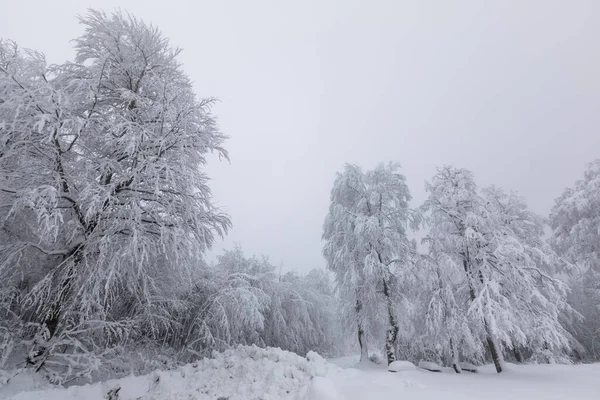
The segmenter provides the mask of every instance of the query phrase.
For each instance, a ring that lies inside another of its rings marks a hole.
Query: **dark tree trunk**
[[[368,348],[366,340],[364,328],[362,322],[360,313],[362,309],[362,305],[359,299],[356,302],[356,315],[357,319],[358,339],[361,354],[360,358],[360,362],[368,362]]]
[[[361,356],[360,357],[360,362],[364,362],[368,360],[368,349],[367,344],[366,342],[363,328],[359,325],[358,330],[358,339],[360,347]]]
[[[497,373],[502,373],[502,365],[501,356],[493,339],[488,323],[484,319],[484,323],[486,334],[486,339],[489,350],[494,364],[496,369]],[[467,275],[468,284],[470,293],[471,301],[475,301],[475,291],[472,284],[470,280],[471,275],[471,271],[469,267],[468,258],[469,260],[468,250],[463,256],[463,266],[465,271]],[[483,284],[483,278],[480,271],[479,278]]]
[[[459,361],[458,350],[456,349],[454,341],[450,338],[450,346],[452,361],[452,366],[456,373],[461,373],[462,371],[461,366],[460,368]]]
[[[492,337],[487,324],[486,322],[486,327],[487,339],[486,337],[487,342],[495,368],[497,372],[497,373],[501,373],[503,369],[502,367],[502,363],[500,353],[499,353],[495,342]]]
[[[514,348],[513,351],[514,356],[516,361],[519,363],[523,363],[523,358],[521,353],[519,349],[518,348]]]
[[[79,245],[66,255],[64,260],[68,260],[71,256],[73,260],[70,266],[66,276],[60,285],[60,294],[51,306],[50,311],[43,322],[43,324],[47,330],[47,334],[44,341],[49,342],[56,334],[60,324],[63,304],[66,302],[71,294],[71,285],[75,272],[76,267],[83,261],[83,246]],[[45,365],[49,350],[46,344],[40,345],[38,343],[32,354],[27,357],[27,363],[35,366],[36,373]]]
[[[394,315],[393,310],[393,306],[391,298],[391,294],[389,292],[389,286],[387,280],[383,279],[383,290],[387,305],[388,310],[389,326],[386,335],[386,342],[385,346],[388,365],[396,360],[396,346],[397,338],[399,330],[398,324]]]

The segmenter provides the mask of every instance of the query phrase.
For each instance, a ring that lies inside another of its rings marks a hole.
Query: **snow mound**
[[[433,362],[425,361],[420,361],[418,365],[419,368],[434,372],[441,372],[442,368],[437,364]]]
[[[312,352],[305,358],[293,353],[276,348],[259,348],[255,346],[240,346],[220,353],[214,353],[212,359],[205,359],[168,371],[156,371],[150,374],[137,377],[133,376],[89,385],[20,392],[8,398],[14,400],[64,400],[71,399],[104,400],[110,391],[118,392],[118,399],[160,400],[209,399],[247,400],[251,399],[272,400],[294,399],[301,388],[311,384],[312,393],[322,397],[309,397],[309,399],[333,400],[337,397],[324,397],[335,388],[327,380],[313,379],[339,373],[340,368],[329,363],[316,353]]]
[[[306,390],[306,394],[300,400],[339,400],[339,395],[334,383],[331,379],[324,377],[315,376]]]
[[[478,367],[473,364],[466,362],[459,362],[459,364],[460,368],[464,371],[470,372],[474,372],[474,373],[478,372]]]
[[[393,372],[405,371],[414,370],[416,369],[416,366],[412,363],[408,361],[393,361],[388,367],[388,371]]]

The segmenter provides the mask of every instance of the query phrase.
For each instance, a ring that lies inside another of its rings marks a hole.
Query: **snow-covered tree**
[[[246,257],[240,248],[236,247],[220,255],[215,266],[205,270],[198,276],[192,289],[185,295],[184,300],[188,306],[173,317],[176,327],[172,336],[173,346],[193,354],[209,354],[214,349],[221,349],[231,345],[240,344],[277,347],[304,355],[311,350],[326,354],[335,354],[337,344],[334,340],[338,325],[336,315],[336,302],[330,287],[329,278],[323,270],[314,270],[305,276],[292,273],[279,274],[276,267],[265,257]]]
[[[325,220],[323,238],[325,242],[323,251],[328,267],[336,275],[336,282],[346,309],[351,309],[355,315],[361,352],[361,360],[365,361],[368,355],[365,334],[367,330],[367,318],[375,312],[383,303],[387,320],[385,338],[386,355],[389,364],[395,360],[400,315],[396,306],[400,296],[395,268],[401,268],[406,265],[414,246],[407,237],[407,227],[414,219],[408,204],[411,197],[403,175],[399,173],[399,165],[391,163],[386,165],[381,164],[373,170],[365,173],[356,165],[346,165],[344,172],[337,175],[331,194],[331,202],[328,215]]]
[[[573,188],[566,189],[562,195],[557,198],[551,213],[550,218],[553,234],[551,241],[558,251],[573,262],[580,263],[588,268],[596,271],[600,270],[600,158],[589,165],[584,174],[584,178],[576,182]]]
[[[556,251],[572,262],[578,264],[581,274],[572,281],[576,289],[572,299],[574,307],[586,317],[582,323],[577,325],[575,333],[595,359],[600,358],[600,325],[595,322],[600,320],[600,158],[587,166],[583,179],[577,181],[572,188],[566,189],[562,195],[556,199],[555,204],[550,215],[550,221],[553,232],[550,242]]]
[[[448,358],[452,366],[457,373],[462,372],[459,363],[461,356],[470,361],[480,359],[483,354],[483,346],[477,335],[478,331],[472,329],[473,323],[470,319],[467,308],[468,298],[462,287],[462,279],[464,272],[460,270],[460,266],[456,263],[441,250],[435,248],[436,243],[430,243],[429,255],[421,265],[427,277],[422,280],[428,284],[422,286],[423,293],[422,300],[426,304],[425,315],[424,340],[429,348],[437,348],[440,358]]]
[[[515,330],[511,335],[511,341],[505,340],[505,347],[515,349],[522,347],[530,349],[535,357],[548,361],[562,359],[572,346],[572,336],[563,328],[562,317],[579,318],[567,302],[568,286],[556,276],[566,276],[573,271],[572,265],[556,254],[544,239],[544,229],[546,222],[543,218],[529,210],[523,198],[513,193],[508,194],[494,186],[482,189],[482,194],[487,203],[487,208],[499,218],[498,224],[501,228],[497,234],[494,261],[489,263],[498,274],[498,281],[501,282],[502,294],[510,299],[513,312],[517,316],[516,325],[520,327],[521,332]]]
[[[433,259],[443,261],[454,277],[460,270],[463,278],[451,284],[453,296],[445,295],[440,313],[464,322],[451,324],[456,330],[449,335],[455,342],[470,343],[474,335],[484,338],[498,372],[502,371],[502,351],[520,346],[528,346],[538,351],[562,352],[570,346],[569,335],[560,324],[559,319],[563,313],[571,311],[566,300],[568,288],[563,282],[553,277],[552,272],[567,266],[543,241],[543,220],[528,210],[523,200],[514,194],[509,195],[494,187],[479,191],[470,172],[464,169],[445,167],[440,169],[427,188],[430,195],[423,208],[428,212],[429,232],[426,239]],[[453,299],[467,299],[467,305],[462,305]],[[471,321],[472,326],[467,329],[466,321]],[[442,285],[442,292],[450,287]]]
[[[222,145],[224,136],[220,133],[210,112],[211,99],[198,100],[187,77],[176,60],[180,50],[173,48],[157,29],[129,16],[92,11],[80,20],[86,31],[76,42],[76,62],[49,67],[39,53],[19,50],[13,43],[1,42],[0,47],[0,146],[1,204],[10,211],[4,214],[3,228],[9,231],[11,240],[0,247],[0,281],[21,287],[22,318],[39,323],[41,331],[30,360],[41,368],[50,352],[63,352],[75,343],[74,332],[85,333],[87,343],[99,336],[91,330],[101,330],[103,341],[125,331],[131,326],[145,324],[148,331],[158,333],[166,318],[166,305],[180,283],[190,281],[190,271],[198,266],[206,249],[210,247],[216,234],[222,234],[229,227],[229,219],[212,206],[206,175],[202,171],[209,151],[227,157]],[[76,346],[88,347],[80,340]]]
[[[476,274],[474,262],[470,256],[469,240],[467,236],[469,224],[478,224],[476,211],[479,211],[482,201],[477,193],[477,188],[469,171],[446,167],[439,170],[432,182],[425,185],[430,196],[423,206],[429,230],[424,241],[429,245],[431,281],[434,288],[427,315],[429,333],[439,330],[446,333],[440,334],[441,344],[450,349],[453,366],[457,372],[461,369],[456,366],[460,350],[466,353],[479,354],[480,350],[478,344],[468,340],[472,336],[470,323],[464,324],[465,320],[469,322],[468,303],[476,299],[476,283],[472,277]],[[499,363],[496,342],[492,340],[491,333],[487,333],[488,343],[495,363]],[[488,331],[489,322],[483,321]],[[475,328],[475,335],[479,335],[479,331]],[[467,300],[463,299],[466,291]],[[460,346],[467,346],[463,350]]]
[[[573,318],[567,319],[563,322],[563,326],[573,335],[574,340],[573,357],[579,360],[596,361],[600,361],[600,314],[598,290],[598,283],[594,279],[589,270],[583,270],[576,275],[570,278],[569,283],[571,290],[568,300],[569,303],[582,318],[577,319]]]

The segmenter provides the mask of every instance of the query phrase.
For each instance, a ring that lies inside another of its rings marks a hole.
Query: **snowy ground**
[[[330,361],[344,368],[342,372],[330,378],[337,391],[339,400],[386,399],[398,398],[416,400],[422,399],[431,400],[435,399],[454,400],[491,400],[500,399],[549,400],[554,399],[567,400],[600,399],[600,364],[576,365],[507,365],[507,371],[497,374],[491,365],[480,367],[478,374],[468,373],[457,374],[449,368],[443,368],[443,372],[435,373],[422,370],[404,371],[394,373],[388,372],[386,367],[372,364],[348,368],[356,363],[358,357],[349,357]]]
[[[146,375],[69,388],[53,388],[28,374],[19,375],[0,388],[0,399],[25,400],[70,400],[74,399],[105,400],[108,392],[119,388],[118,400],[165,400],[169,399],[244,400],[374,400],[385,399],[466,400],[525,399],[529,400],[574,399],[600,399],[600,364],[567,366],[563,365],[509,365],[506,373],[496,374],[491,365],[482,367],[477,374],[465,373],[459,375],[448,369],[435,373],[419,369],[389,373],[385,365],[356,365],[357,357],[334,359],[329,363],[312,352],[307,359],[278,349],[259,349],[255,347],[240,347],[215,355],[215,359],[205,360],[170,371],[159,371]]]

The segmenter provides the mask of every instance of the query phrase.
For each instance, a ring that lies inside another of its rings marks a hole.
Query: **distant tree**
[[[542,240],[544,220],[529,211],[521,198],[507,194],[494,187],[483,190],[478,189],[469,170],[446,167],[440,169],[428,187],[429,197],[423,208],[428,212],[429,231],[427,239],[432,257],[437,260],[444,259],[446,269],[452,269],[454,274],[462,270],[462,279],[451,286],[455,296],[446,295],[442,305],[442,315],[451,313],[468,313],[459,318],[467,318],[475,325],[468,330],[464,323],[452,325],[464,331],[455,332],[454,341],[468,342],[474,333],[484,338],[498,373],[502,371],[502,351],[520,345],[537,346],[537,350],[560,352],[570,347],[569,335],[558,322],[562,314],[571,310],[566,301],[568,288],[563,282],[551,276],[550,272],[566,266]],[[456,308],[453,299],[465,296],[468,300],[468,307]]]
[[[336,282],[346,308],[353,308],[357,325],[359,343],[361,347],[361,361],[365,361],[368,356],[365,334],[369,311],[374,313],[380,303],[384,305],[387,321],[385,340],[386,355],[389,364],[395,360],[399,327],[397,306],[400,294],[394,268],[406,265],[413,246],[406,234],[409,223],[414,219],[408,204],[411,197],[403,175],[399,173],[399,164],[381,164],[374,170],[363,173],[359,167],[354,165],[346,165],[344,172],[337,176],[331,194],[331,203],[328,214],[325,220],[323,238],[325,242],[323,251],[328,267],[336,275]]]
[[[37,321],[42,329],[30,359],[40,369],[51,350],[59,352],[74,344],[73,333],[98,329],[112,335],[132,325],[127,320],[156,333],[164,323],[167,301],[179,285],[190,280],[190,271],[197,267],[216,235],[226,231],[230,223],[228,218],[213,207],[206,175],[201,171],[209,151],[227,157],[222,145],[224,136],[220,133],[210,112],[211,100],[196,100],[192,86],[177,60],[179,50],[172,48],[158,30],[129,16],[91,11],[79,21],[87,28],[76,42],[76,62],[48,67],[40,54],[21,50],[8,41],[0,44],[0,146],[1,204],[10,211],[3,214],[3,227],[10,232],[11,240],[0,246],[0,282],[21,287],[22,318]],[[91,332],[86,335],[86,341],[97,336]],[[39,263],[23,262],[35,259],[43,258]]]
[[[333,341],[337,325],[335,299],[331,290],[329,278],[323,270],[314,270],[305,276],[289,272],[283,275],[277,274],[277,268],[265,257],[246,257],[240,247],[228,250],[219,256],[216,265],[201,275],[184,300],[190,305],[176,318],[180,320],[181,331],[175,330],[173,337],[175,347],[202,353],[236,344],[249,344],[277,347],[304,355],[311,350],[327,354],[334,354],[337,344]]]
[[[596,361],[600,360],[600,315],[598,289],[598,282],[588,270],[583,270],[569,280],[569,284],[571,291],[568,299],[569,303],[579,314],[583,318],[569,318],[564,320],[563,325],[571,334],[574,338],[573,355],[577,360]]]
[[[550,214],[550,223],[553,230],[550,242],[553,247],[558,253],[579,266],[580,274],[572,281],[576,289],[572,299],[574,307],[586,317],[581,323],[577,324],[575,334],[586,347],[595,359],[600,359],[600,324],[596,323],[600,320],[600,158],[588,165],[583,178],[575,183],[573,187],[565,190],[561,196],[557,198]]]
[[[557,198],[550,216],[551,225],[554,231],[551,242],[559,251],[574,262],[577,262],[597,271],[600,265],[600,158],[589,164],[583,179],[576,182],[573,188],[566,189],[562,195]]]

